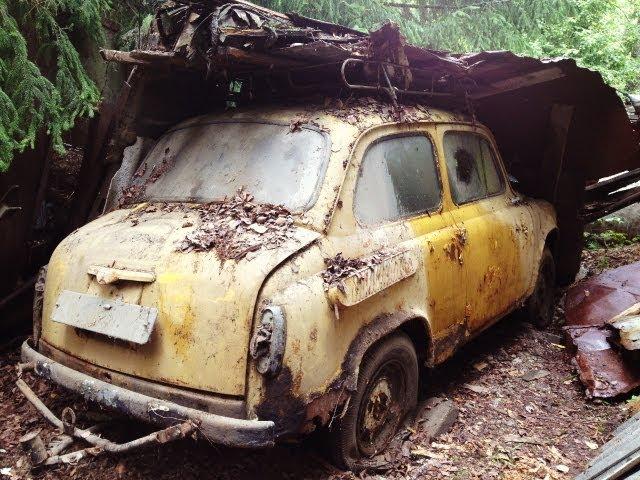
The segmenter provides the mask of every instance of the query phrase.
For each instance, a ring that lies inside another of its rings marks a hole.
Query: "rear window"
[[[463,204],[499,193],[504,190],[504,183],[502,174],[498,167],[497,159],[490,144],[485,137],[472,132],[450,131],[444,134],[444,152],[451,191],[455,204]]]
[[[318,129],[303,125],[291,132],[290,126],[256,121],[217,121],[197,123],[170,131],[160,138],[146,158],[132,184],[142,190],[141,200],[158,201],[184,201],[211,202],[232,196],[241,188],[253,195],[256,202],[281,205],[294,212],[305,211],[314,204],[325,173],[330,149],[328,135]]]
[[[424,135],[412,135],[414,136],[391,137],[383,139],[370,146],[364,156],[355,192],[354,205],[355,214],[359,221],[366,224],[374,224],[413,216],[437,209],[440,203],[441,189],[432,144],[429,138]]]

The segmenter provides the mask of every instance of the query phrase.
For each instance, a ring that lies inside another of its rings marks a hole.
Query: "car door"
[[[451,126],[443,127],[441,141],[453,206],[451,213],[455,222],[464,233],[464,256],[462,260],[465,272],[465,313],[469,330],[474,333],[483,329],[518,305],[529,288],[532,247],[532,218],[530,210],[511,189],[506,180],[505,172],[492,140],[483,130],[471,126]]]
[[[465,298],[461,288],[465,281],[463,268],[460,264],[449,259],[447,247],[455,233],[456,228],[447,210],[448,204],[443,201],[443,189],[440,166],[433,141],[435,127],[431,126],[419,131],[388,135],[382,134],[368,145],[362,159],[354,193],[354,214],[359,225],[372,232],[374,238],[395,236],[398,247],[417,247],[422,253],[424,286],[420,294],[431,325],[434,345],[439,346],[434,353],[436,362],[449,356],[459,341],[465,337],[467,332],[464,321]]]

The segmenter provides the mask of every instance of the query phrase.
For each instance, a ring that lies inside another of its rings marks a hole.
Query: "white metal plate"
[[[143,306],[126,303],[120,300],[108,299],[65,290],[59,296],[52,314],[53,321],[85,330],[138,344],[144,344],[148,342],[157,317],[157,309]]]

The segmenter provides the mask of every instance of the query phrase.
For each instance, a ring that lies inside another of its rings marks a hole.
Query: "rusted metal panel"
[[[233,397],[227,397],[210,394],[189,389],[178,388],[164,384],[115,372],[78,359],[72,355],[66,353],[52,347],[44,341],[39,341],[38,346],[38,351],[50,359],[74,370],[88,375],[95,378],[103,379],[109,383],[147,396],[169,401],[191,408],[197,409],[223,416],[237,418],[246,418],[246,403],[241,399]],[[36,345],[33,341],[30,345]]]
[[[197,425],[197,431],[203,438],[220,444],[237,447],[254,448],[270,446],[274,445],[273,422],[267,421],[236,419],[208,413],[137,393],[108,383],[73,370],[49,359],[33,349],[25,342],[22,347],[22,360],[32,366],[37,375],[81,395],[87,400],[96,402],[105,407],[139,419],[146,422],[167,426],[171,426],[190,421]]]
[[[63,290],[57,300],[51,317],[53,321],[73,327],[142,345],[148,342],[158,314],[157,308],[129,304],[117,299],[113,300],[75,292]]]
[[[607,323],[622,312],[640,301],[640,261],[632,264],[605,272],[577,284],[568,290],[565,301],[566,319],[565,331],[569,340],[576,350],[575,358],[581,380],[585,386],[588,396],[603,398],[613,397],[629,392],[640,385],[640,369],[635,361],[629,361],[624,350],[618,343],[618,336]]]

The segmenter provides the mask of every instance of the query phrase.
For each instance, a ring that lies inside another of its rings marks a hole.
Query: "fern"
[[[14,155],[34,146],[38,133],[44,130],[50,137],[52,147],[60,153],[64,152],[62,135],[72,128],[77,118],[83,116],[92,116],[100,99],[100,93],[82,65],[80,57],[69,36],[70,31],[78,31],[100,44],[103,39],[101,20],[111,6],[107,0],[41,0],[37,1],[13,0],[0,0],[0,173],[7,170]],[[42,73],[38,64],[47,65],[52,72],[49,78]],[[31,39],[28,46],[26,38]]]

